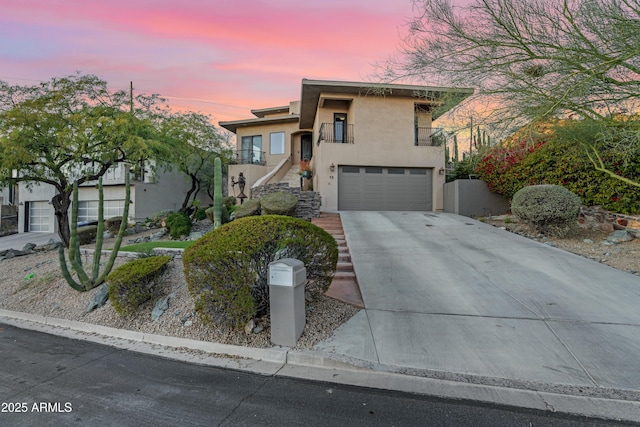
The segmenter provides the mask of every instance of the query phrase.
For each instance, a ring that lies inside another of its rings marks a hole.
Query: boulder
[[[618,243],[627,242],[633,240],[634,237],[629,233],[625,230],[618,230],[612,232],[608,235],[607,240],[608,241],[612,243]]]
[[[164,228],[159,231],[152,233],[149,237],[151,242],[152,241],[157,241],[162,239],[167,233],[166,232],[166,228],[165,230]]]
[[[32,243],[26,243],[23,247],[21,251],[26,254],[31,254],[35,253],[34,249],[36,246],[36,244]]]
[[[162,315],[169,307],[169,301],[171,297],[171,295],[167,295],[156,302],[151,315],[153,321],[157,321]]]
[[[105,304],[108,299],[108,287],[106,283],[99,286],[87,308],[86,312],[88,313],[96,309],[101,307]]]

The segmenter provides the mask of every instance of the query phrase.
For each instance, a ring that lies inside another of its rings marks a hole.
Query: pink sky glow
[[[406,33],[405,23],[412,13],[412,0],[126,0],[2,0],[0,7],[0,79],[13,84],[31,85],[51,78],[75,73],[94,74],[107,81],[112,89],[126,89],[132,80],[136,91],[159,94],[169,99],[171,107],[210,114],[214,122],[251,117],[250,109],[282,105],[299,98],[301,78],[336,80],[366,81],[370,79],[374,62],[384,60],[396,52],[402,35]]]

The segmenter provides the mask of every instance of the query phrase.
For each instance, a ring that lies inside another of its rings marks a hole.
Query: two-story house
[[[412,85],[310,80],[302,79],[301,99],[288,105],[251,111],[257,117],[244,120],[221,122],[221,126],[236,134],[236,164],[230,166],[229,175],[237,179],[241,172],[246,180],[246,187],[284,181],[321,192],[323,211],[350,210],[404,210],[439,211],[443,209],[443,193],[445,158],[445,138],[441,129],[432,128],[432,120],[473,93],[473,89],[436,87]],[[309,180],[294,178],[300,160],[309,159],[313,175]],[[238,194],[230,179],[229,194]]]
[[[190,184],[187,176],[175,169],[166,171],[161,168],[155,170],[149,166],[135,173],[131,173],[130,184],[131,203],[129,210],[129,220],[141,221],[160,211],[180,209]],[[57,191],[52,185],[32,182],[19,182],[18,232],[57,232],[57,225],[51,201]],[[121,216],[124,210],[125,192],[125,174],[128,168],[125,164],[116,164],[103,176],[104,218]],[[79,186],[78,197],[78,222],[88,222],[97,220],[99,197],[95,182],[89,182]],[[203,203],[208,204],[211,200],[202,193],[199,198],[204,197]]]

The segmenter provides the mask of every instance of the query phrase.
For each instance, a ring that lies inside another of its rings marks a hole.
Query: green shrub
[[[263,196],[260,202],[263,214],[269,214],[293,216],[297,207],[298,199],[295,195],[287,192],[275,192]]]
[[[207,216],[205,209],[197,208],[194,214],[194,219],[197,221],[201,221],[208,217]]]
[[[255,216],[261,214],[261,206],[260,199],[249,199],[244,202],[241,206],[235,210],[234,219],[238,219],[250,216]]]
[[[156,292],[155,287],[156,283],[163,273],[171,259],[171,256],[154,256],[137,259],[129,262],[115,269],[107,276],[106,281],[108,285],[108,293],[109,299],[116,312],[121,315],[130,315],[135,313],[140,305],[154,297]]]
[[[185,275],[189,290],[196,302],[196,310],[200,312],[205,320],[217,325],[236,327],[241,326],[254,316],[266,314],[269,310],[268,264],[282,258],[293,258],[301,260],[306,265],[307,279],[306,288],[315,291],[326,291],[331,282],[337,263],[338,249],[334,238],[324,230],[304,220],[285,216],[265,215],[236,220],[208,233],[184,251],[183,258]]]
[[[237,201],[237,200],[235,196],[228,196],[223,199],[223,204],[228,208],[229,208],[236,205]]]
[[[576,195],[563,187],[556,185],[537,185],[526,187],[518,191],[513,197],[511,209],[514,215],[540,233],[559,236],[567,235],[575,227],[581,204],[580,198]]]
[[[176,211],[170,210],[164,210],[156,213],[152,215],[151,219],[150,217],[150,222],[159,226],[164,220],[166,223],[166,218],[175,212]]]
[[[188,236],[190,233],[192,224],[191,220],[187,214],[183,212],[176,212],[171,214],[167,217],[165,221],[167,229],[172,239],[177,239],[183,236]]]
[[[89,225],[87,226],[78,227],[77,234],[79,241],[81,245],[92,243],[96,239],[97,231],[97,225]]]
[[[113,234],[117,234],[119,231],[122,221],[122,216],[115,216],[117,217],[112,217],[107,219],[104,223],[105,229],[112,233]]]

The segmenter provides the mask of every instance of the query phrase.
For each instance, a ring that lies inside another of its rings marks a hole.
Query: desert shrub
[[[78,227],[77,232],[78,240],[81,245],[92,243],[96,239],[97,231],[97,225],[89,225],[87,226]]]
[[[175,212],[176,211],[170,210],[164,210],[153,214],[151,218],[149,220],[151,224],[154,224],[159,226],[162,222],[166,220],[166,218]]]
[[[181,236],[186,236],[190,234],[192,224],[191,220],[187,214],[183,212],[176,212],[171,214],[167,217],[165,221],[167,229],[172,239],[177,239]]]
[[[201,221],[207,218],[206,210],[201,208],[196,208],[196,210],[194,214],[194,219],[197,221]]]
[[[514,215],[540,233],[551,235],[562,236],[570,232],[576,224],[576,220],[580,210],[581,202],[578,196],[563,187],[556,185],[537,185],[526,187],[516,192],[512,200],[511,210]]]
[[[165,270],[169,261],[171,260],[171,256],[154,256],[137,259],[129,262],[115,269],[107,276],[106,281],[108,285],[108,295],[112,305],[117,313],[121,315],[130,315],[135,313],[140,305],[154,297],[156,293],[155,285]]]
[[[331,282],[337,263],[338,249],[334,238],[324,230],[304,220],[285,216],[265,215],[236,220],[208,233],[184,251],[183,258],[185,275],[189,290],[196,302],[196,310],[202,314],[204,319],[214,324],[235,327],[242,325],[252,317],[268,313],[269,307],[268,264],[282,258],[293,258],[301,260],[305,265],[307,273],[307,289],[314,291],[326,291]]]
[[[104,225],[106,230],[107,230],[113,234],[117,234],[119,231],[122,221],[122,216],[115,216],[117,217],[112,217],[105,220]]]
[[[236,219],[252,216],[261,215],[261,206],[260,199],[250,199],[247,200],[235,210],[234,217]]]
[[[295,195],[287,192],[275,192],[263,196],[260,202],[263,214],[269,214],[293,216],[297,207],[298,199]]]
[[[230,206],[235,206],[237,202],[237,200],[235,196],[228,196],[223,198],[223,205],[224,205],[228,208],[232,207]]]

